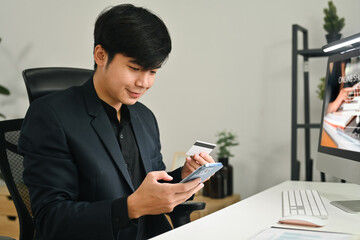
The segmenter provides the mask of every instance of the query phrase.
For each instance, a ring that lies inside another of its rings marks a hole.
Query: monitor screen
[[[328,61],[327,74],[324,91],[324,98],[321,129],[320,134],[319,151],[359,162],[360,160],[360,50],[353,51],[331,56]]]
[[[318,149],[319,153],[316,163],[317,169],[325,174],[343,179],[349,182],[360,184],[360,50],[356,49],[347,52],[330,56],[328,60],[327,71],[324,89],[324,98],[321,122],[319,145]],[[353,212],[360,211],[360,200],[350,202],[352,205]],[[338,206],[346,211],[348,210]]]

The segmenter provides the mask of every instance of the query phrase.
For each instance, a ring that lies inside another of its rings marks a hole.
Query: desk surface
[[[287,181],[248,198],[219,211],[188,224],[153,238],[154,240],[169,239],[177,240],[192,239],[248,239],[263,230],[273,226],[304,229],[308,229],[320,231],[327,231],[360,234],[360,214],[352,214],[346,213],[330,204],[330,201],[339,200],[351,200],[360,199],[360,185],[345,183],[332,183],[310,182]],[[300,188],[317,189],[322,197],[329,214],[329,223],[325,226],[320,228],[300,227],[289,225],[278,224],[277,221],[282,217],[282,210],[281,191],[289,189],[302,189]]]

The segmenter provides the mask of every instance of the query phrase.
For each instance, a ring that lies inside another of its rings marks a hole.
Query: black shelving
[[[330,55],[329,53],[325,53],[320,49],[308,49],[308,30],[298,25],[294,24],[292,27],[292,99],[291,133],[291,180],[300,180],[300,162],[297,158],[297,147],[298,129],[304,129],[305,145],[305,177],[306,181],[312,181],[313,159],[311,158],[310,147],[310,130],[314,128],[319,128],[320,124],[310,123],[310,112],[309,89],[309,77],[308,64],[309,58],[320,57],[325,57]],[[297,102],[298,104],[298,57],[303,56],[304,68],[303,73],[304,95],[304,123],[298,123],[297,115],[298,111]],[[298,44],[298,33],[302,33],[303,38],[302,41],[303,45],[302,49],[299,49]],[[322,181],[326,180],[324,174],[320,174]]]

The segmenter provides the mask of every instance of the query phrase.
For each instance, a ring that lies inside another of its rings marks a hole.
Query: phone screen
[[[203,165],[197,169],[181,181],[180,183],[184,183],[195,179],[197,178],[201,178],[201,182],[205,181],[207,179],[223,167],[223,164],[221,163],[209,163],[204,165]]]

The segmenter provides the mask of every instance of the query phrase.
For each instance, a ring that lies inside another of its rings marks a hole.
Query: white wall
[[[173,40],[173,50],[168,61],[158,75],[155,85],[141,101],[153,110],[159,120],[165,164],[171,166],[173,152],[186,150],[197,139],[214,142],[216,133],[223,129],[234,131],[239,137],[240,146],[232,148],[235,156],[231,160],[235,173],[235,192],[239,193],[245,198],[282,181],[290,179],[291,55],[291,25],[297,23],[309,30],[309,48],[319,48],[326,43],[322,26],[323,22],[323,8],[328,5],[326,0],[275,0],[271,1],[217,0],[135,0],[129,2],[147,7],[159,15],[167,24]],[[44,66],[66,66],[92,68],[92,32],[95,19],[101,9],[124,1],[99,1],[77,0],[49,1],[45,0],[25,1],[2,0],[0,8],[0,83],[9,87],[12,93],[10,97],[0,96],[0,111],[10,119],[24,116],[28,105],[26,93],[21,74],[23,69]],[[315,93],[319,78],[325,74],[326,58],[310,59],[311,120],[315,123],[320,121],[321,102],[317,98]],[[354,0],[341,1],[336,0],[338,15],[346,17],[346,25],[342,32],[345,37],[359,32],[360,16],[357,11],[360,7],[360,1]],[[315,158],[318,130],[313,130],[312,137],[313,157]],[[299,138],[299,150],[303,145],[303,139]],[[320,178],[315,170],[315,180]],[[301,100],[302,84],[299,84]],[[300,100],[299,109],[304,109]],[[304,119],[301,112],[298,119]],[[300,150],[299,159],[304,155]]]

